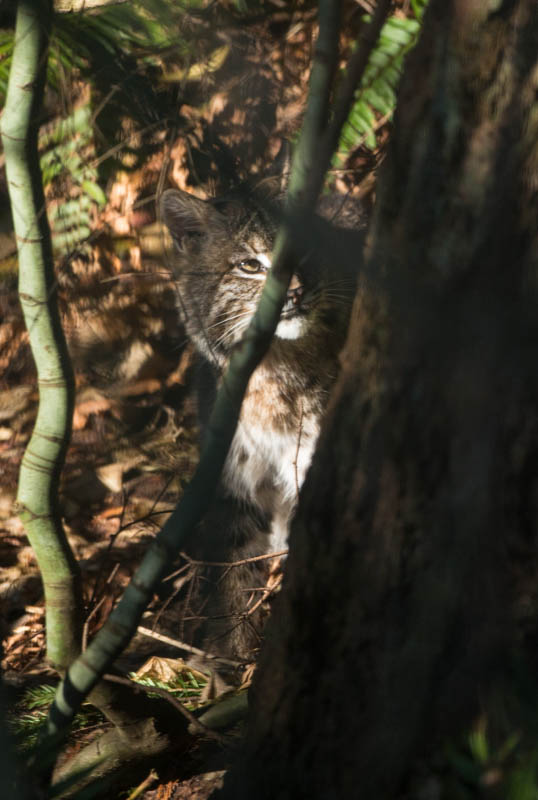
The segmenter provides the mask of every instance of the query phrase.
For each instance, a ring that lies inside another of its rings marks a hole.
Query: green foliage
[[[91,110],[87,104],[75,110],[67,119],[60,119],[45,133],[40,137],[39,143],[41,155],[40,162],[44,186],[57,185],[59,189],[57,194],[69,194],[70,200],[52,206],[49,214],[52,231],[52,241],[55,253],[64,254],[81,247],[86,239],[90,236],[92,211],[106,204],[106,196],[97,182],[98,178],[97,169],[90,157],[93,152],[93,133],[91,125]],[[62,184],[67,186],[67,192],[61,192]]]
[[[129,676],[131,679],[144,686],[163,689],[179,699],[189,707],[189,700],[191,705],[197,706],[196,701],[200,699],[203,689],[207,682],[198,678],[189,670],[185,670],[178,674],[172,681],[166,682],[146,676],[141,677],[132,672]]]
[[[412,0],[412,8],[416,18],[404,18],[400,16],[391,16],[383,27],[377,44],[372,53],[361,84],[355,95],[356,99],[343,130],[339,144],[337,158],[340,163],[353,150],[363,143],[372,150],[377,146],[376,131],[378,116],[385,120],[391,117],[396,104],[396,91],[402,70],[405,56],[416,44],[420,32],[422,17],[428,0]],[[366,15],[365,20],[371,19]]]
[[[46,726],[49,709],[53,701],[57,687],[50,685],[42,685],[28,689],[9,716],[9,724],[15,736],[20,750],[27,751],[34,747],[40,735],[46,731]],[[94,725],[102,724],[104,720],[102,714],[93,707],[87,704],[80,713],[76,715],[74,722],[75,729],[82,730]]]
[[[89,83],[91,97],[64,118],[48,124],[39,141],[44,187],[51,187],[48,198],[61,198],[67,202],[51,203],[49,210],[54,251],[59,256],[82,249],[89,236],[96,213],[106,202],[103,186],[116,169],[136,169],[154,149],[153,134],[157,126],[166,127],[170,111],[178,105],[176,95],[178,87],[166,81],[165,75],[179,65],[179,74],[190,74],[188,68],[193,61],[206,62],[204,46],[197,54],[200,39],[207,36],[208,26],[184,26],[185,13],[198,14],[203,4],[200,0],[186,0],[179,4],[172,4],[167,0],[136,0],[128,3],[103,7],[92,13],[64,13],[55,15],[47,64],[48,107],[53,108],[63,104],[65,97],[76,94],[76,81],[80,79]],[[4,104],[14,44],[13,30],[1,30],[0,35],[0,106]],[[125,132],[125,123],[136,136],[136,147],[130,144]],[[129,153],[129,168],[123,157]],[[106,156],[97,158],[103,150]]]
[[[468,734],[462,746],[457,748],[450,746],[446,748],[446,757],[449,773],[446,783],[450,786],[450,796],[467,800],[477,797],[489,787],[502,790],[502,797],[506,800],[538,800],[538,748],[529,746],[529,742],[524,743],[520,732],[511,732],[497,747],[490,740],[485,722],[481,722],[477,727]]]
[[[92,13],[81,12],[55,14],[53,32],[50,43],[47,76],[47,86],[61,94],[65,77],[70,77],[73,69],[90,78],[100,71],[108,72],[116,66],[116,83],[123,78],[127,78],[124,67],[131,57],[136,59],[138,69],[159,64],[161,55],[168,50],[181,54],[189,51],[189,43],[181,35],[181,23],[187,11],[193,12],[202,4],[197,0],[172,5],[168,0],[133,0],[128,3],[103,7]],[[1,30],[0,35],[0,106],[4,105],[14,42],[13,30]]]
[[[48,712],[54,698],[57,687],[49,684],[31,688],[27,690],[10,715],[10,725],[15,735],[21,750],[27,750],[34,746],[40,733],[45,731]],[[190,703],[195,706],[202,693],[205,682],[186,669],[169,682],[160,681],[147,676],[141,677],[132,672],[129,677],[141,685],[163,689],[175,696],[183,702]],[[104,718],[99,711],[89,704],[85,704],[82,711],[76,715],[74,722],[75,729],[82,730],[94,725],[98,725],[104,722]]]
[[[533,675],[522,664],[516,664],[508,682],[493,692],[487,703],[487,707],[471,728],[463,734],[459,740],[447,743],[441,756],[437,760],[439,781],[443,789],[441,796],[457,800],[473,800],[478,797],[497,797],[506,800],[538,800],[538,694]]]
[[[7,92],[7,86],[12,54],[13,50],[14,40],[13,32],[8,30],[0,30],[0,104],[3,108]]]
[[[56,14],[50,43],[47,71],[47,84],[53,106],[58,106],[54,93],[61,97],[78,77],[88,80],[92,91],[91,98],[64,118],[48,124],[47,131],[40,136],[39,145],[44,186],[53,189],[48,196],[66,198],[68,202],[52,203],[50,209],[53,246],[56,254],[63,255],[83,247],[90,234],[92,217],[107,202],[102,186],[107,177],[103,168],[98,172],[94,141],[94,126],[98,129],[100,145],[107,150],[126,137],[118,120],[133,119],[137,128],[146,128],[165,118],[171,103],[159,102],[169,90],[156,91],[164,64],[178,59],[182,62],[189,57],[190,43],[181,38],[179,24],[185,14],[185,8],[196,10],[197,1],[173,7],[167,0],[141,0],[126,4],[103,7],[98,13]],[[0,30],[0,105],[4,105],[14,43],[14,33]],[[142,145],[143,136],[138,139],[138,149],[130,151],[132,168],[147,154]],[[114,115],[109,114],[110,102],[114,102]]]

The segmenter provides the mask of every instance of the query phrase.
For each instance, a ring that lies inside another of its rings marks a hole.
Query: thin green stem
[[[49,228],[45,212],[37,149],[38,114],[42,99],[51,14],[50,1],[19,0],[16,20],[15,41],[6,101],[1,126],[1,136],[5,154],[7,180],[18,250],[19,268],[19,295],[38,374],[39,406],[35,426],[21,463],[17,501],[20,515],[37,558],[43,579],[46,604],[47,650],[49,662],[63,672],[80,651],[81,604],[79,572],[65,535],[57,506],[58,479],[70,434],[72,410],[72,383],[56,301]]]

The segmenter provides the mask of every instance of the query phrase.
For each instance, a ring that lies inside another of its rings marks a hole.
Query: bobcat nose
[[[292,277],[287,293],[287,299],[295,306],[300,305],[304,292],[304,288],[298,277],[294,274]]]

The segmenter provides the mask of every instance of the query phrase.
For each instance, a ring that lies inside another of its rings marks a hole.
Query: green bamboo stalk
[[[355,98],[355,92],[360,85],[368,64],[371,54],[375,48],[379,35],[386,20],[391,4],[391,0],[378,0],[370,23],[364,31],[357,47],[348,64],[345,75],[334,101],[332,123],[325,133],[321,148],[323,159],[331,158],[339,143],[342,128],[348,117]]]
[[[14,48],[5,107],[1,122],[1,137],[5,154],[7,179],[19,258],[19,295],[38,375],[39,405],[35,426],[21,463],[17,500],[19,514],[37,558],[43,580],[46,605],[47,655],[49,662],[62,673],[80,653],[81,603],[79,571],[62,526],[57,501],[58,480],[70,434],[72,413],[73,384],[57,307],[49,229],[45,211],[37,149],[37,121],[43,93],[52,5],[48,0],[18,0]]]
[[[296,207],[304,213],[314,210],[323,182],[328,165],[319,161],[319,142],[326,130],[330,111],[330,98],[338,63],[339,49],[338,45],[341,10],[341,1],[327,2],[319,1],[319,34],[313,57],[313,63],[309,87],[309,96],[300,138],[295,149],[293,163],[294,168],[290,176],[287,203],[292,209]]]

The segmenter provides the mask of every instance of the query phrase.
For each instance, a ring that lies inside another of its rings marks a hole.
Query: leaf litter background
[[[72,437],[61,482],[61,501],[68,538],[82,569],[87,623],[85,633],[90,638],[106,618],[128,582],[149,540],[175,505],[197,461],[197,434],[193,390],[193,355],[177,316],[174,289],[168,268],[168,241],[156,217],[155,196],[172,185],[204,197],[215,195],[241,180],[255,181],[269,172],[285,141],[292,141],[301,127],[317,16],[313,3],[288,4],[274,0],[263,5],[263,14],[238,15],[233,4],[219,3],[215,16],[182,17],[182,32],[191,49],[160,50],[144,68],[154,81],[154,96],[137,98],[143,111],[129,114],[121,105],[121,83],[101,86],[78,69],[58,69],[62,85],[45,97],[46,117],[39,131],[48,211],[53,233],[60,308],[75,372],[76,392]],[[36,377],[16,293],[16,250],[9,217],[4,169],[0,174],[0,415],[0,602],[4,677],[17,688],[57,678],[45,663],[44,610],[39,571],[14,506],[19,465],[33,425],[37,404]],[[372,203],[375,174],[388,134],[387,116],[379,112],[375,149],[358,146],[341,157],[331,178],[332,190],[357,194]],[[219,769],[207,778],[195,776],[181,785],[171,779],[143,796],[206,798],[222,777]],[[136,669],[153,654],[179,656],[154,639],[137,635],[123,661],[126,669]],[[341,51],[350,49],[369,3],[346,2]],[[166,661],[150,662],[149,677],[168,681]],[[179,638],[173,615],[161,616],[157,627]],[[144,625],[150,627],[160,604],[157,598]],[[57,134],[60,119],[72,126],[64,136]],[[409,3],[397,3],[396,14],[404,19]],[[54,147],[70,147],[55,160]],[[70,202],[77,221],[68,217]]]

